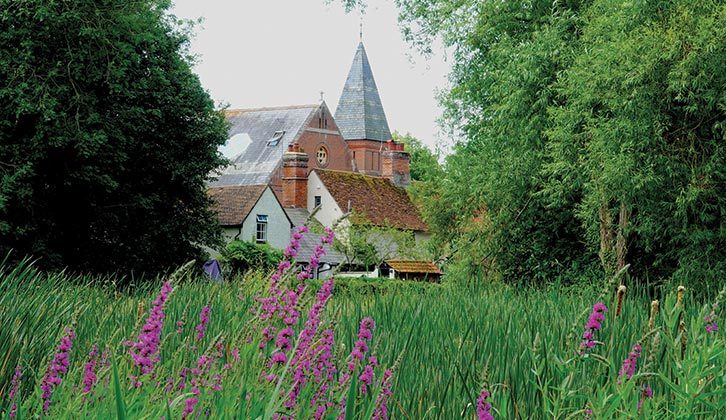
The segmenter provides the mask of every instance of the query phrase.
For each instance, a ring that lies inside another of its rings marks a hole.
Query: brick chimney
[[[397,186],[405,188],[410,184],[410,172],[409,153],[405,151],[403,143],[396,143],[392,140],[388,140],[386,144],[386,148],[381,155],[382,159],[381,164],[381,175],[386,178],[392,183]]]
[[[307,208],[307,184],[308,162],[309,158],[307,154],[301,151],[298,143],[288,145],[288,149],[283,156],[282,183],[282,205],[286,208]]]

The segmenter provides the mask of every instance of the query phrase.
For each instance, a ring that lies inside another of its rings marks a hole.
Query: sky
[[[391,131],[409,132],[431,147],[445,148],[449,143],[436,123],[442,112],[435,97],[437,89],[445,89],[448,67],[441,52],[428,59],[418,54],[401,37],[397,21],[397,12],[392,0],[371,0],[363,18],[357,12],[346,14],[339,2],[328,4],[323,0],[176,0],[173,12],[179,18],[194,19],[203,18],[203,22],[195,28],[195,35],[190,50],[199,58],[194,70],[217,104],[227,104],[232,108],[249,108],[318,103],[321,90],[330,109],[335,110],[358,44],[361,20],[363,24],[363,39]]]

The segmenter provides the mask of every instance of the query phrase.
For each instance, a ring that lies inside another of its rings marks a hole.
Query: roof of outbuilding
[[[419,231],[426,231],[427,227],[421,219],[417,209],[410,199],[405,189],[395,186],[387,178],[370,176],[349,172],[315,169],[316,173],[342,211],[348,211],[349,205],[354,214],[351,220],[355,223],[383,226]]]
[[[357,139],[365,139],[383,141],[391,140],[391,134],[366,52],[362,42],[359,44],[334,116],[337,125],[344,139],[348,140]]]
[[[442,274],[441,270],[431,261],[419,260],[387,260],[386,262],[390,267],[399,272],[410,273]]]
[[[267,185],[245,185],[241,186],[236,186],[214,187],[208,188],[208,195],[213,199],[213,210],[217,213],[219,222],[223,226],[237,226],[242,224],[261,196]]]
[[[304,233],[300,243],[300,247],[295,260],[300,263],[307,263],[310,259],[320,241],[321,234],[308,231]],[[308,223],[308,225],[315,224],[321,226],[315,218],[311,218],[307,209],[303,208],[285,208],[288,217],[291,221],[294,227],[302,226]],[[339,265],[346,261],[345,256],[329,245],[323,245],[326,252],[320,260],[323,263],[327,263],[333,265]]]
[[[245,109],[234,109],[225,111],[226,118],[230,125],[228,133],[229,139],[238,134],[246,134],[250,137],[251,143],[241,154],[233,158],[229,166],[221,169],[214,180],[209,183],[211,187],[234,185],[256,185],[268,183],[273,172],[281,162],[283,153],[287,150],[288,145],[297,140],[318,109],[326,104],[315,104],[267,108]],[[269,146],[268,143],[278,131],[285,131],[277,145]]]

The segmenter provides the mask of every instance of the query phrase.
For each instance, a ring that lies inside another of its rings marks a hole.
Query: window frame
[[[261,214],[257,214],[256,218],[255,239],[256,243],[268,243],[268,226],[269,220],[268,215]]]

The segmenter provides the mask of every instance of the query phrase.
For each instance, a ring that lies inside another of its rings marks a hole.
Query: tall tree
[[[191,59],[188,53],[189,27],[169,14],[170,2],[161,0],[91,0],[65,1],[43,0],[24,1],[0,0],[0,255],[14,248],[14,255],[32,254],[44,266],[100,271],[157,271],[199,255],[201,244],[214,244],[219,232],[205,193],[205,181],[209,172],[224,162],[216,149],[226,138],[226,124],[191,69]]]
[[[635,276],[652,280],[671,278],[694,284],[716,284],[726,276],[726,73],[725,27],[726,3],[716,0],[699,1],[633,2],[622,0],[512,0],[397,0],[404,37],[426,53],[437,38],[452,52],[451,89],[442,97],[448,122],[462,137],[445,163],[445,175],[426,203],[429,224],[436,224],[432,231],[452,245],[457,265],[471,273],[488,267],[508,280],[551,279],[569,271],[577,276],[587,268],[610,274],[629,263]],[[362,6],[364,0],[343,0],[347,7]]]
[[[443,171],[439,162],[439,154],[432,151],[420,140],[409,133],[404,134],[394,131],[391,138],[396,142],[405,144],[405,150],[410,154],[410,171],[411,179],[415,181],[428,181],[439,177],[443,175]]]

